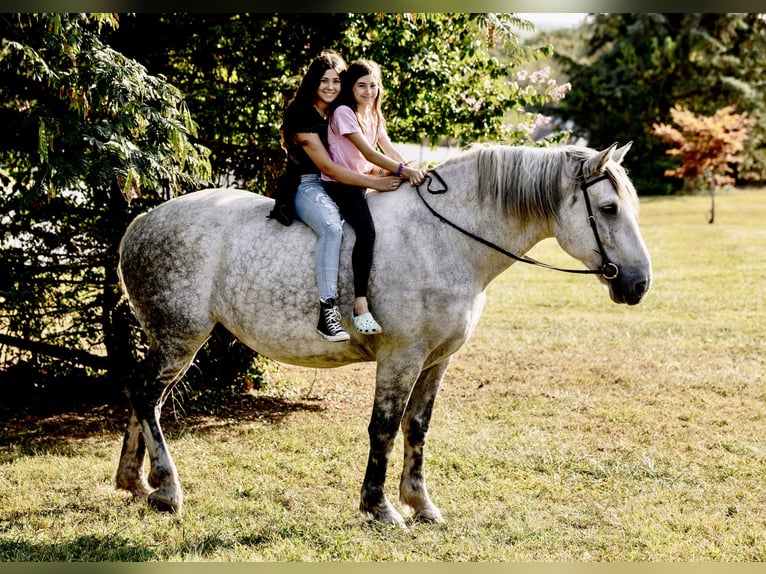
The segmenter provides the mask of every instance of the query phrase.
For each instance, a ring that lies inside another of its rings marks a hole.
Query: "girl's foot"
[[[335,342],[340,342],[349,340],[350,336],[342,327],[340,323],[340,313],[333,298],[327,300],[320,300],[320,313],[317,328],[317,332],[328,341]]]
[[[365,313],[357,317],[352,311],[352,321],[357,331],[362,334],[371,335],[382,333],[382,329],[370,312]]]

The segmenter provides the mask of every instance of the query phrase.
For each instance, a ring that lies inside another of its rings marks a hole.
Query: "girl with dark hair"
[[[382,87],[379,67],[374,62],[361,60],[351,64],[347,70],[341,74],[341,94],[332,105],[328,135],[329,151],[333,161],[359,173],[366,174],[376,170],[381,176],[384,172],[409,179],[411,185],[419,185],[425,180],[425,172],[406,166],[403,158],[392,144],[387,134],[384,119],[381,112]],[[355,229],[356,239],[352,255],[355,297],[352,319],[356,330],[364,334],[375,334],[383,331],[370,312],[367,297],[367,288],[372,261],[375,233],[374,223],[366,199],[366,190],[362,187],[342,181],[323,171],[322,177],[328,194],[336,203],[342,217]],[[378,146],[384,153],[376,151]]]
[[[372,177],[332,162],[327,150],[327,121],[330,105],[340,93],[340,74],[347,65],[337,53],[325,51],[311,63],[294,96],[286,107],[281,128],[284,147],[288,154],[288,166],[284,178],[288,189],[294,190],[294,204],[296,216],[318,234],[318,241],[315,262],[315,272],[319,290],[320,308],[317,330],[325,339],[336,342],[349,340],[350,336],[340,325],[340,313],[337,306],[337,289],[342,229],[342,222],[337,205],[327,194],[320,179],[320,173],[326,173],[333,179],[356,187],[390,191],[398,188],[402,178],[394,177]]]

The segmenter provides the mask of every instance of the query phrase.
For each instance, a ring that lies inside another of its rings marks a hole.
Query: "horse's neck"
[[[505,215],[500,207],[489,200],[479,201],[477,190],[477,175],[475,166],[470,161],[447,166],[437,171],[449,188],[445,193],[436,195],[430,193],[422,186],[420,192],[427,202],[441,215],[467,231],[518,256],[522,256],[543,239],[551,235],[551,230],[539,224],[531,223],[523,223],[514,217]],[[441,233],[440,236],[449,237],[466,261],[482,278],[482,282],[486,285],[515,262],[515,260],[465,234],[457,232],[453,233]],[[442,187],[438,182],[434,181],[431,189],[438,189]],[[437,218],[429,212],[423,217],[432,220]]]

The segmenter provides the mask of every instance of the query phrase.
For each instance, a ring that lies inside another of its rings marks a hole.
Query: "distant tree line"
[[[719,110],[731,105],[736,113],[746,113],[753,121],[737,165],[733,167],[733,176],[738,183],[766,183],[766,15],[757,13],[612,13],[591,15],[577,30],[563,30],[541,37],[557,46],[554,58],[561,73],[573,86],[566,100],[545,112],[570,122],[574,136],[584,137],[594,147],[602,147],[616,141],[635,140],[630,165],[631,176],[642,194],[668,194],[679,190],[683,183],[665,174],[678,167],[678,159],[666,154],[666,144],[653,130],[653,124],[670,124],[673,106],[680,106],[697,115],[712,116]]]

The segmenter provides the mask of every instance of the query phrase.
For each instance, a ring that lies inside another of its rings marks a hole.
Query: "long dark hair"
[[[282,134],[282,146],[286,148],[285,142],[292,142],[298,126],[295,125],[298,110],[312,107],[315,102],[322,77],[328,69],[333,69],[341,76],[346,68],[346,63],[340,55],[333,51],[329,50],[320,53],[320,55],[312,61],[293,97],[286,106],[283,115],[283,120],[280,130]]]
[[[368,60],[357,60],[348,66],[346,70],[340,74],[341,82],[341,91],[338,97],[332,103],[330,107],[330,116],[341,105],[345,105],[351,108],[357,116],[357,119],[363,132],[366,132],[366,125],[359,117],[357,110],[357,104],[353,92],[353,88],[356,82],[362,77],[368,75],[372,75],[378,87],[378,93],[373,105],[372,112],[376,127],[376,136],[375,140],[377,140],[377,135],[385,124],[381,109],[383,90],[380,67],[374,61]]]

